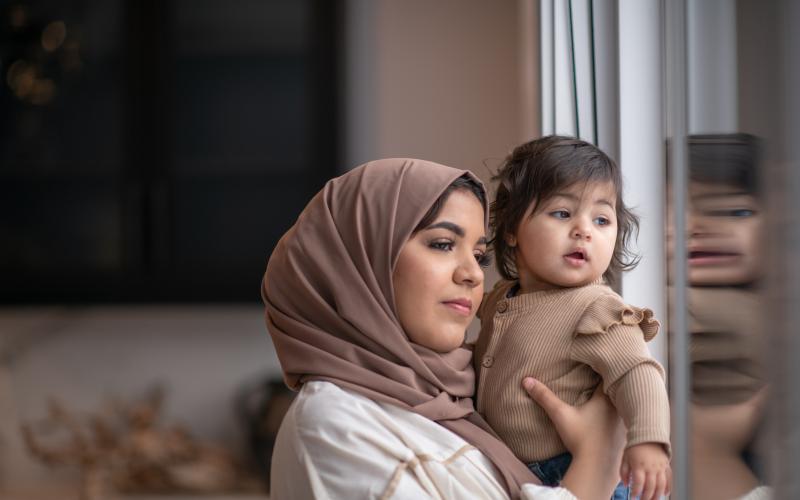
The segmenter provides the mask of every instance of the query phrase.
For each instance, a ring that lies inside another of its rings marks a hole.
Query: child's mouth
[[[739,254],[734,252],[716,251],[690,251],[688,257],[689,263],[693,265],[714,265],[723,264],[738,258]]]
[[[579,265],[585,262],[586,258],[585,254],[581,251],[575,251],[565,255],[564,258],[570,263],[574,265]]]

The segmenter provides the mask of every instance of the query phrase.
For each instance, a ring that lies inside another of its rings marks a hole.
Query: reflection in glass
[[[688,259],[688,285],[687,302],[689,322],[691,375],[690,425],[691,429],[692,498],[735,498],[750,492],[760,484],[761,459],[755,445],[763,412],[765,373],[760,347],[764,345],[765,325],[762,299],[764,210],[759,187],[759,139],[747,134],[707,134],[688,136],[688,159],[689,175],[685,243],[677,239],[676,244],[685,244]]]

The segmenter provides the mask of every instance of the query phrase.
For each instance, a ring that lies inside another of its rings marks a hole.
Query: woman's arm
[[[562,401],[544,385],[532,378],[524,378],[523,386],[531,397],[547,412],[564,444],[573,455],[573,459],[562,485],[579,498],[605,500],[609,499],[619,480],[619,467],[625,443],[625,429],[613,406],[599,388],[588,402],[578,407],[574,407]]]

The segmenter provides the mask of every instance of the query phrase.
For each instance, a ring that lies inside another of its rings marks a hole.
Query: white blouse
[[[491,462],[481,452],[452,432],[427,418],[392,405],[378,402],[328,382],[314,381],[304,385],[285,417],[278,434],[272,458],[271,481],[271,498],[278,500],[333,499],[508,499],[500,478]],[[522,487],[522,499],[576,499],[568,490],[528,484]]]

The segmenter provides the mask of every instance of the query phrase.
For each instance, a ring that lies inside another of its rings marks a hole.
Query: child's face
[[[692,285],[708,286],[721,285],[741,285],[751,283],[757,279],[760,273],[762,216],[759,204],[755,197],[732,185],[692,182],[689,189],[690,207],[688,221],[688,248],[689,280]]]
[[[508,241],[512,246],[516,245],[515,257],[522,293],[552,288],[581,286],[597,280],[608,269],[614,250],[617,236],[616,193],[612,183],[608,182],[576,183],[561,190],[538,206],[536,212],[532,213],[533,203],[528,209],[515,234],[510,236]]]

